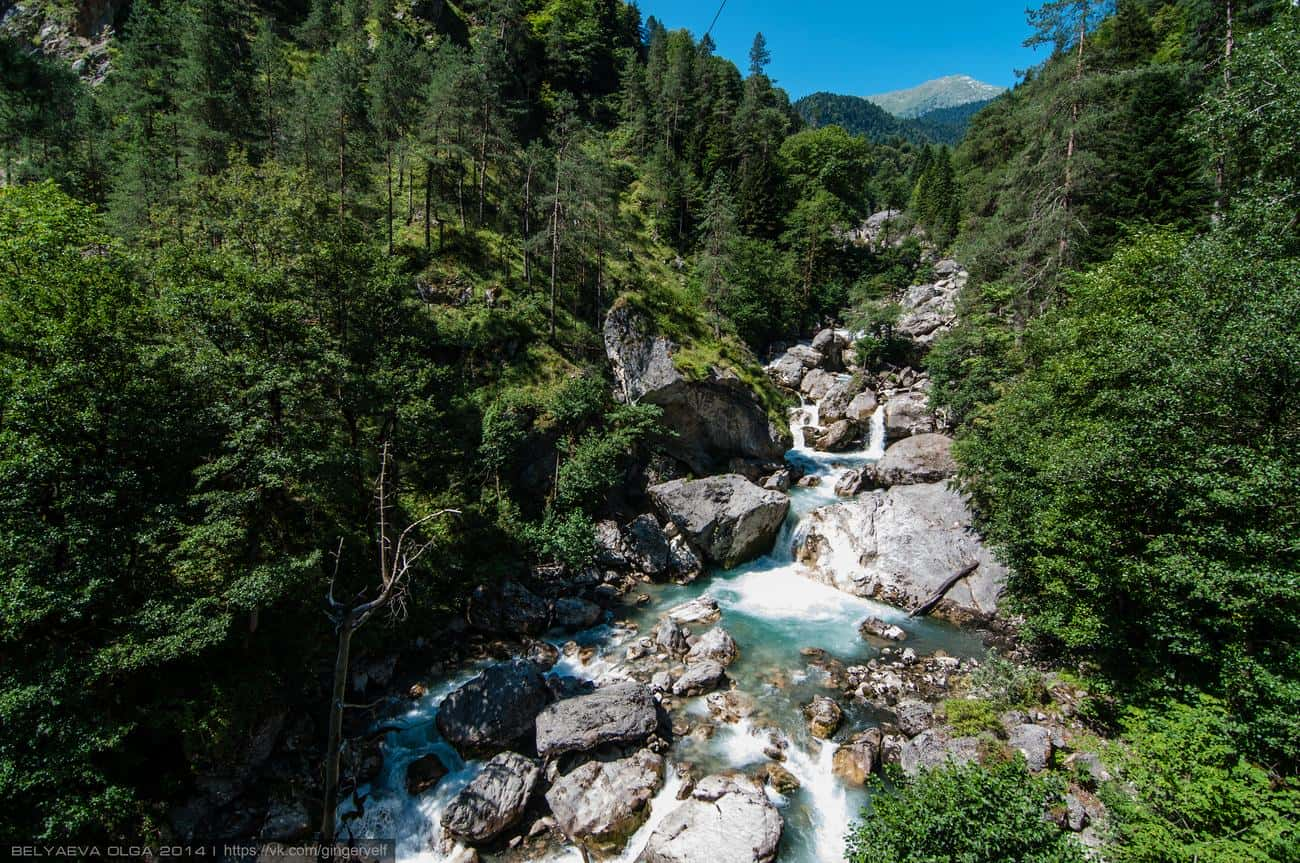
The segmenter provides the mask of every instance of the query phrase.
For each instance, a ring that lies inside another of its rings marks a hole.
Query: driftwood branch
[[[979,562],[975,561],[963,567],[951,576],[932,594],[913,610],[909,613],[909,617],[913,618],[927,615],[945,596],[950,589],[959,581],[967,576],[978,567]]]

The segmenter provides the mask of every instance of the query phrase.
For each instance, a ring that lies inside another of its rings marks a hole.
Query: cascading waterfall
[[[786,741],[784,766],[802,785],[786,797],[768,788],[786,818],[781,863],[838,863],[843,860],[845,831],[867,798],[865,789],[849,787],[833,773],[834,742],[815,739],[808,731],[801,709],[817,694],[832,694],[826,674],[810,664],[800,648],[819,647],[848,664],[864,663],[875,651],[857,635],[857,624],[870,615],[904,626],[917,652],[939,648],[960,656],[979,652],[975,638],[930,620],[911,620],[899,609],[850,595],[806,578],[793,553],[810,512],[836,502],[834,484],[845,471],[879,459],[885,447],[884,407],[873,414],[864,448],[852,453],[828,453],[811,450],[804,439],[803,426],[819,423],[818,405],[805,403],[790,414],[794,445],[786,460],[822,480],[818,486],[792,488],[790,513],[770,554],[688,585],[647,586],[653,598],[647,607],[628,612],[633,626],[605,623],[572,637],[597,652],[584,663],[578,656],[565,656],[551,672],[603,682],[627,677],[623,656],[630,640],[653,627],[665,608],[707,593],[720,603],[723,625],[740,645],[740,660],[727,671],[737,688],[753,699],[753,713],[734,724],[719,724],[711,737],[702,741],[689,735],[677,741],[669,754],[665,785],[652,800],[649,818],[614,860],[633,863],[656,826],[675,805],[680,782],[672,765],[684,760],[704,772],[753,771],[769,762],[764,750],[774,732]],[[439,736],[433,720],[442,697],[475,672],[440,682],[399,720],[405,729],[388,735],[385,766],[356,818],[350,802],[339,810],[358,836],[397,836],[399,860],[431,863],[445,859],[451,849],[440,842],[439,819],[449,800],[481,770],[481,762],[463,762]],[[432,750],[452,771],[437,788],[413,799],[405,792],[404,775],[407,763]],[[846,712],[844,730],[858,731],[874,721],[863,708],[840,700]],[[686,716],[693,722],[710,722],[703,697],[686,704]],[[579,851],[569,847],[554,859],[579,861]],[[853,566],[857,561],[846,558],[840,565]]]

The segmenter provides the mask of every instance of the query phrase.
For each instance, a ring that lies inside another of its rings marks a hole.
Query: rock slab
[[[531,734],[536,717],[546,704],[548,692],[544,679],[532,663],[517,659],[488,667],[479,675],[446,696],[439,707],[436,723],[442,737],[462,751],[477,751],[506,748]]]
[[[540,767],[532,760],[514,752],[503,752],[491,759],[484,768],[451,802],[443,813],[442,824],[456,838],[472,843],[486,842],[499,835],[517,821],[525,809],[541,777]]]
[[[675,480],[649,487],[646,492],[663,517],[675,523],[693,545],[711,562],[730,567],[754,558],[770,550],[789,507],[789,499],[785,494],[760,487],[739,474],[725,474],[694,480]]]
[[[649,838],[644,853],[645,863],[769,863],[776,858],[783,828],[783,819],[758,783],[745,777],[709,776],[699,781],[689,798],[666,816]]]
[[[562,700],[541,711],[536,720],[536,747],[539,755],[545,758],[571,751],[586,751],[607,743],[630,743],[642,741],[658,728],[656,704],[649,688],[637,682],[627,682],[600,688],[592,693]]]

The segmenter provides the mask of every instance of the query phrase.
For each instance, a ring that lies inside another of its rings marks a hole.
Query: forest
[[[0,756],[0,834],[50,841],[169,841],[174,807],[239,762],[273,716],[299,712],[316,718],[307,746],[319,766],[337,644],[326,598],[365,593],[385,555],[384,513],[420,526],[422,546],[397,613],[357,631],[354,656],[456,641],[474,590],[544,567],[581,573],[598,559],[600,522],[632,515],[671,438],[660,407],[615,397],[601,329],[613,308],[632,307],[681,348],[672,360],[688,381],[723,373],[744,383],[782,434],[795,401],[762,371],[780,349],[832,324],[853,331],[860,364],[896,368],[912,363],[896,333],[898,291],[930,279],[940,255],[969,269],[956,323],[924,356],[932,407],[949,421],[960,483],[982,532],[1009,570],[1005,593],[1027,656],[1089,692],[1083,717],[1121,781],[1094,789],[1111,812],[1101,859],[1120,861],[1295,861],[1300,847],[1300,102],[1300,12],[1286,0],[1052,0],[1029,12],[1028,30],[1047,58],[960,128],[964,115],[863,127],[855,105],[795,105],[767,74],[771,57],[760,32],[743,69],[717,54],[711,37],[673,29],[624,0],[138,0],[118,4],[102,80],[34,47],[18,15],[0,29]],[[853,863],[1085,860],[1073,838],[1040,816],[1078,767],[1032,778],[1015,762],[944,767],[882,784],[846,832]],[[879,210],[901,210],[907,237],[865,246],[846,237]],[[74,28],[75,4],[42,0],[23,12]]]

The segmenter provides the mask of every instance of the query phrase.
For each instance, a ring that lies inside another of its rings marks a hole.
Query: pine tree
[[[749,53],[749,75],[756,76],[765,74],[766,67],[770,64],[771,57],[764,34],[760,31],[755,34]]]
[[[247,35],[251,27],[251,18],[245,0],[194,0],[182,17],[181,52],[176,72],[175,85],[181,114],[184,155],[188,169],[204,176],[216,175],[225,166],[228,151],[250,128],[251,80],[249,75],[251,50]]]

